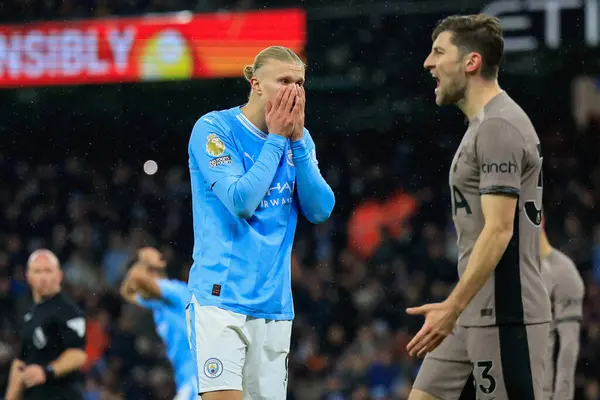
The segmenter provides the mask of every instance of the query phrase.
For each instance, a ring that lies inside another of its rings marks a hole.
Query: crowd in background
[[[292,267],[296,314],[290,361],[290,399],[401,399],[408,392],[420,362],[407,356],[404,346],[420,326],[421,319],[406,316],[405,307],[444,299],[456,280],[456,239],[449,211],[446,175],[435,171],[447,169],[454,148],[434,142],[416,149],[409,138],[398,142],[387,157],[370,157],[360,150],[366,137],[346,138],[341,146],[334,140],[316,138],[322,172],[335,191],[338,202],[333,218],[322,225],[299,224]],[[42,246],[51,248],[62,259],[66,288],[84,309],[88,319],[88,347],[87,388],[90,399],[127,399],[154,400],[172,398],[171,372],[148,313],[119,299],[117,289],[132,251],[142,245],[157,245],[169,262],[169,276],[185,280],[191,261],[192,236],[188,174],[185,164],[161,167],[156,175],[146,176],[139,166],[123,164],[115,166],[90,165],[82,156],[49,163],[12,159],[6,154],[0,155],[0,227],[0,370],[6,378],[7,368],[18,347],[17,334],[22,316],[32,303],[23,276],[28,253]],[[586,279],[587,292],[578,378],[578,397],[593,400],[600,398],[600,315],[596,304],[600,304],[600,216],[593,211],[600,200],[600,166],[597,162],[600,129],[592,127],[587,133],[541,131],[545,157],[545,207],[550,237],[554,245],[573,257]],[[436,163],[408,155],[436,154]]]

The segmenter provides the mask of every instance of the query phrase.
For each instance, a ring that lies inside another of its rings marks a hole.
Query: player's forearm
[[[448,299],[457,309],[460,313],[464,310],[489,279],[506,249],[513,233],[512,229],[510,230],[485,226],[482,231],[475,244],[466,268],[457,285],[450,295]]]
[[[335,197],[333,191],[322,176],[316,165],[312,160],[312,156],[303,139],[292,143],[293,161],[296,168],[296,188],[300,205],[306,218],[312,223],[321,223],[327,220],[331,214],[335,203]]]
[[[570,321],[557,324],[557,331],[558,338],[557,342],[560,346],[558,353],[557,361],[555,370],[556,372],[555,387],[553,399],[559,400],[566,399],[572,399],[574,394],[574,383],[577,360],[579,352],[579,340],[580,326],[579,322]]]
[[[81,369],[85,364],[87,360],[87,355],[85,351],[81,349],[76,349],[72,348],[64,351],[55,361],[50,364],[54,371],[55,377],[60,377],[77,370]]]
[[[129,278],[134,286],[138,289],[135,297],[135,301],[138,302],[138,296],[139,292],[143,292],[147,295],[154,299],[158,299],[162,297],[161,290],[156,279],[148,274],[147,272],[141,269],[131,269]]]
[[[137,300],[137,294],[135,293],[131,293],[127,292],[129,293],[121,293],[121,297],[122,296],[124,300],[131,304],[135,304],[134,305],[138,303]]]
[[[120,288],[120,295],[128,302],[134,304],[136,304],[136,295],[137,293],[130,280],[127,276],[123,281]]]
[[[242,176],[238,179],[232,180],[225,180],[219,181],[214,185],[213,190],[225,205],[231,212],[239,217],[247,219],[253,215],[272,184],[284,151],[286,139],[277,135],[269,135],[260,153],[252,167]]]
[[[25,365],[22,361],[18,359],[14,359],[11,365],[8,384],[7,390],[5,394],[5,400],[20,400],[22,397],[23,387],[23,382],[21,376],[21,370]]]

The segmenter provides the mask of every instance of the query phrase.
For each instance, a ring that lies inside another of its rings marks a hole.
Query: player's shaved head
[[[57,256],[51,251],[47,249],[38,249],[33,252],[29,257],[27,262],[27,266],[29,269],[32,265],[41,264],[53,266],[60,268],[60,263]]]
[[[26,278],[32,290],[35,302],[37,302],[55,295],[60,291],[62,276],[62,272],[60,268],[60,263],[57,256],[51,251],[47,249],[38,249],[32,253],[29,257],[27,264]]]

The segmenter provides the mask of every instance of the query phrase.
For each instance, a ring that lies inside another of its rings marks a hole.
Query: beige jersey
[[[582,317],[582,305],[585,291],[583,280],[574,262],[567,256],[558,250],[554,249],[549,255],[542,260],[542,274],[551,302],[553,322],[559,322],[570,320],[579,321]]]
[[[542,274],[551,300],[553,322],[548,343],[548,348],[546,359],[544,390],[547,398],[558,400],[570,400],[574,398],[575,384],[575,374],[579,350],[580,322],[583,316],[582,307],[585,291],[584,283],[573,261],[560,251],[555,249],[542,260]]]
[[[464,326],[483,326],[513,324],[527,324],[549,322],[551,318],[549,298],[542,277],[539,244],[542,196],[542,156],[540,142],[533,126],[527,115],[506,93],[502,92],[491,100],[477,117],[471,121],[452,162],[449,177],[452,202],[452,212],[457,233],[459,254],[458,267],[459,277],[463,274],[474,246],[484,226],[480,197],[484,195],[503,195],[518,198],[513,236],[491,277],[460,316],[458,324]]]

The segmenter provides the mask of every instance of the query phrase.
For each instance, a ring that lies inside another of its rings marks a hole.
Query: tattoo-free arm
[[[485,219],[485,224],[474,246],[465,271],[448,299],[461,313],[489,279],[505,251],[513,234],[513,230],[517,201],[516,197],[495,194],[481,196],[482,211]]]
[[[11,364],[8,384],[7,389],[5,395],[5,400],[19,400],[22,398],[22,394],[24,386],[21,376],[21,370],[25,365],[25,363],[19,359],[15,358]]]

